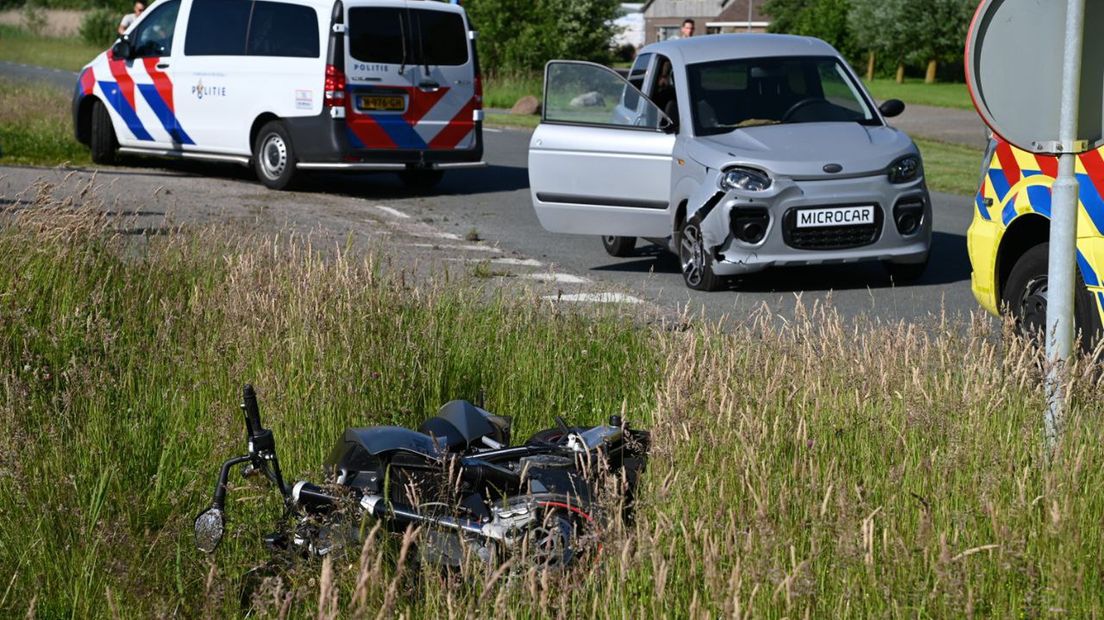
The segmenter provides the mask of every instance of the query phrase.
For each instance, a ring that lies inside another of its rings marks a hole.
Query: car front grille
[[[791,208],[784,214],[782,230],[785,243],[790,247],[807,250],[835,250],[862,247],[876,242],[880,236],[884,220],[883,210],[879,205],[875,205],[874,214],[875,223],[856,226],[840,226],[809,228],[796,228],[797,208]],[[850,205],[824,205],[828,207],[845,206]],[[800,207],[805,210],[810,207]]]

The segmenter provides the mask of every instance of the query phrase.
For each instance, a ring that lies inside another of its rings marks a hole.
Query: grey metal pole
[[[1063,390],[1071,354],[1074,334],[1073,316],[1075,276],[1076,226],[1078,202],[1078,184],[1075,174],[1080,87],[1085,0],[1068,0],[1067,7],[1059,133],[1059,139],[1055,149],[1059,154],[1058,176],[1052,187],[1052,212],[1050,234],[1046,328],[1046,354],[1050,364],[1046,380],[1047,410],[1044,422],[1045,438],[1048,452],[1056,445],[1066,401]]]

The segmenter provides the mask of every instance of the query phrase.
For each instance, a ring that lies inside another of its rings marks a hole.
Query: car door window
[[[677,102],[673,64],[666,56],[658,55],[656,61],[656,68],[651,86],[648,92],[651,99],[657,107],[673,120],[677,121],[679,117],[679,111]]]
[[[645,53],[638,56],[634,62],[628,74],[628,81],[632,88],[626,86],[623,92],[622,102],[626,109],[633,111],[637,111],[640,99],[639,91],[642,91],[644,87],[644,81],[652,54]]]
[[[609,68],[592,63],[572,61],[553,61],[547,66],[543,120],[547,122],[657,130],[666,126],[667,119],[659,109],[626,80]],[[639,98],[641,107],[637,113],[626,115],[624,106],[619,105],[626,89],[633,89]]]
[[[180,6],[180,0],[169,0],[151,8],[150,13],[134,30],[129,36],[135,57],[156,57],[167,56],[171,54],[172,44],[176,21]]]

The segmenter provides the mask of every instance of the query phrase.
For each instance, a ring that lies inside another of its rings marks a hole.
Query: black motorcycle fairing
[[[463,451],[486,437],[501,445],[508,445],[510,438],[510,422],[508,418],[497,416],[465,400],[453,400],[442,406],[434,417],[427,420],[419,427],[419,431],[437,438],[450,451]]]
[[[432,461],[440,461],[444,455],[444,450],[438,441],[426,434],[395,426],[380,426],[363,428],[348,428],[330,453],[325,462],[327,469],[339,472],[358,472],[378,469],[381,461],[397,453],[411,453]]]

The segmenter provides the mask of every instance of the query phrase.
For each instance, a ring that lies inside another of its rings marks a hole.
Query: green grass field
[[[546,575],[520,567],[497,573],[476,570],[449,578],[429,569],[394,569],[398,543],[385,537],[324,563],[299,562],[258,592],[257,617],[454,617],[555,618],[739,617],[798,618],[1100,617],[1104,612],[1104,546],[1099,372],[1079,368],[1065,437],[1049,468],[1042,460],[1040,372],[1034,350],[1001,339],[988,321],[884,324],[840,319],[829,307],[802,308],[782,321],[762,313],[725,332],[694,322],[671,329],[607,312],[581,313],[529,300],[488,295],[472,277],[426,282],[383,272],[374,256],[323,257],[306,246],[224,230],[193,230],[149,239],[117,234],[91,193],[84,208],[52,203],[46,186],[30,204],[8,205],[0,223],[0,537],[0,615],[16,617],[236,617],[243,614],[237,596],[243,574],[268,558],[259,538],[281,513],[276,495],[259,483],[233,478],[227,539],[213,558],[192,549],[191,520],[207,504],[219,462],[243,449],[237,402],[241,382],[257,384],[266,421],[277,433],[288,478],[316,476],[326,451],[346,424],[415,424],[446,400],[486,394],[489,409],[515,418],[517,437],[551,424],[554,414],[590,424],[624,408],[627,420],[652,429],[654,446],[635,525],[609,528],[600,558],[565,575]]]
[[[898,84],[892,79],[877,79],[870,81],[864,81],[872,96],[879,101],[896,98],[901,100],[907,104],[914,104],[970,110],[974,110],[966,85],[962,83],[944,83],[926,84],[920,79],[908,79],[902,84]]]
[[[107,46],[90,46],[78,37],[67,38],[39,37],[14,26],[0,25],[0,60],[73,71],[77,71],[104,50]]]
[[[81,165],[91,163],[88,148],[78,143],[73,134],[70,103],[71,92],[53,87],[0,78],[0,164],[20,164],[55,165],[66,163]]]
[[[962,195],[971,195],[977,192],[982,154],[976,149],[964,146],[915,138],[914,140],[921,152],[924,164],[924,170],[929,188],[938,191]]]

